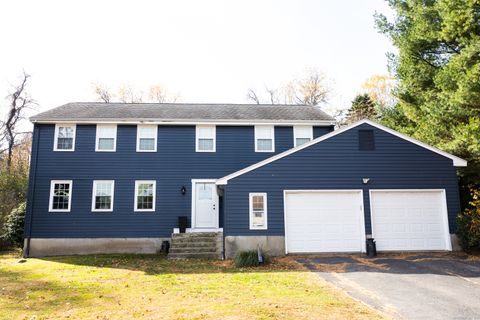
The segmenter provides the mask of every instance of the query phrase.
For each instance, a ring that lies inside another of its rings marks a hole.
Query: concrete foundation
[[[259,247],[268,255],[272,256],[276,256],[285,255],[285,236],[225,236],[225,255],[227,259],[234,258],[238,251],[255,250]]]
[[[460,245],[458,238],[456,234],[450,234],[451,238],[452,251],[463,251],[463,250]]]
[[[149,254],[158,253],[161,248],[162,241],[171,239],[167,238],[50,238],[46,239],[42,238],[32,238],[30,241],[30,247],[29,256],[34,257],[68,255],[97,254],[112,253],[144,253]],[[24,249],[26,248],[27,240],[24,241]]]

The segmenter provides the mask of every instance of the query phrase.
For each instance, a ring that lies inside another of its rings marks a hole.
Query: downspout
[[[30,255],[30,243],[32,231],[33,212],[34,202],[34,198],[36,179],[36,171],[38,155],[38,150],[39,130],[40,130],[38,126],[34,124],[32,147],[32,154],[30,164],[29,182],[27,198],[27,204],[28,226],[28,230],[25,230],[25,234],[27,242],[25,248],[23,255],[24,258],[28,258]]]

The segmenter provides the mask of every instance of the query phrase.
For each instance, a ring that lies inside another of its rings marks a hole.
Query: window
[[[374,134],[373,130],[360,130],[358,131],[359,137],[359,150],[364,151],[371,151],[375,150],[375,143]]]
[[[156,185],[156,181],[135,181],[135,211],[155,211],[155,203]]]
[[[255,152],[274,152],[275,150],[274,127],[275,126],[255,126]]]
[[[157,152],[157,133],[158,125],[137,125],[137,145],[136,152]]]
[[[112,151],[112,152],[116,151],[116,147],[117,125],[97,125],[96,134],[96,144],[95,151]]]
[[[263,230],[267,229],[267,193],[249,193],[250,211],[250,229],[256,229]]]
[[[64,124],[56,124],[55,130],[54,145],[54,151],[74,151],[75,145],[75,141],[76,125]]]
[[[98,211],[103,212],[113,211],[114,187],[114,180],[93,180],[92,203],[92,211]]]
[[[70,212],[71,206],[72,182],[72,180],[52,180],[51,183],[50,191],[49,212]]]
[[[216,152],[216,126],[196,126],[196,152]]]
[[[312,126],[294,126],[294,146],[296,147],[308,142],[312,140],[313,138],[313,130]]]

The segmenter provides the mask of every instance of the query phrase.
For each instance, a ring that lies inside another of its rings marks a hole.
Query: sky
[[[373,14],[379,12],[390,16],[391,12],[384,0],[256,0],[228,1],[203,0],[151,1],[137,0],[27,1],[0,1],[0,97],[6,96],[24,70],[32,76],[28,91],[38,103],[37,111],[31,111],[29,116],[72,101],[96,101],[91,84],[102,83],[115,90],[122,84],[128,84],[140,89],[159,84],[180,95],[180,102],[223,103],[247,103],[246,94],[249,87],[261,91],[266,87],[278,87],[314,67],[328,77],[332,93],[325,110],[347,108],[355,95],[361,91],[361,84],[372,75],[388,73],[386,53],[394,50],[388,39],[375,30]],[[1,117],[5,115],[7,101],[0,100]]]

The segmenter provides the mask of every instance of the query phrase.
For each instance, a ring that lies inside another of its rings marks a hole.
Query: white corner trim
[[[51,180],[50,186],[49,203],[49,212],[70,212],[71,210],[71,203],[73,191],[73,181],[71,180]],[[68,205],[68,209],[53,209],[53,201],[54,189],[54,185],[59,183],[68,184],[69,184],[69,194]]]
[[[114,203],[114,199],[115,181],[113,180],[95,180],[93,181],[92,194],[92,204],[91,211],[94,212],[113,212]],[[111,183],[110,191],[111,193],[111,207],[108,209],[96,209],[95,206],[96,196],[97,184],[99,183],[103,183],[106,182]]]
[[[67,152],[71,152],[75,151],[76,131],[76,123],[57,123],[55,124],[54,141],[54,151]],[[72,149],[58,149],[57,147],[58,143],[58,139],[59,127],[72,127],[73,129],[73,134]]]
[[[267,193],[261,192],[251,192],[253,193],[249,193],[249,229],[252,230],[268,230],[268,220]],[[253,213],[253,197],[255,196],[259,196],[263,197],[264,201],[264,215],[265,225],[261,227],[257,227],[253,226],[253,221],[252,217]]]
[[[155,212],[156,200],[156,180],[137,180],[135,181],[134,200],[134,212]],[[153,204],[152,209],[138,209],[137,206],[138,202],[137,204],[138,186],[141,184],[153,184]]]
[[[196,127],[195,144],[196,152],[200,152],[215,153],[216,151],[216,126],[214,125],[197,125]],[[213,139],[213,150],[200,150],[199,147],[199,141],[201,138],[204,139]],[[213,133],[212,137],[200,137],[199,133],[201,128],[208,128],[213,129]]]
[[[95,151],[96,152],[116,152],[117,136],[117,125],[115,124],[97,124],[96,128]],[[108,138],[113,138],[114,140],[113,149],[111,150],[107,150],[99,149],[99,139],[102,138],[106,138],[104,137],[100,137],[100,133],[99,135],[100,129],[103,127],[109,127],[114,129],[114,133],[113,137],[105,137]]]
[[[249,172],[294,153],[326,140],[363,124],[368,124],[372,126],[396,136],[433,152],[441,155],[452,160],[455,167],[463,167],[467,166],[467,161],[458,157],[438,149],[434,147],[407,136],[370,120],[365,119],[357,122],[334,131],[321,136],[309,142],[278,154],[252,165],[221,178],[217,180],[217,185],[226,185],[229,180]]]

